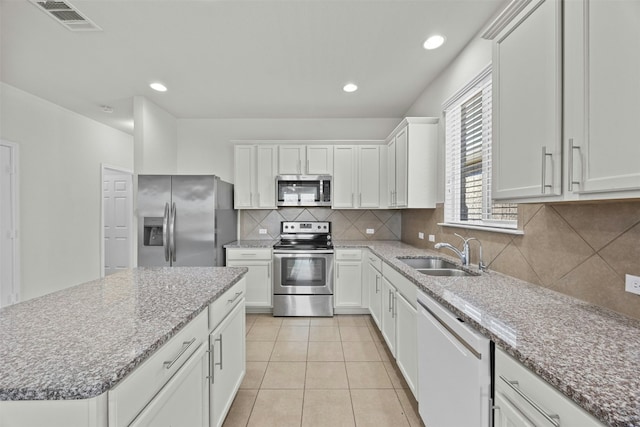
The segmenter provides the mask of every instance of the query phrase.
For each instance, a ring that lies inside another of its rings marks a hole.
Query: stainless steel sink
[[[433,276],[455,276],[459,277],[464,276],[476,276],[477,274],[465,271],[459,266],[449,261],[433,257],[423,257],[419,258],[398,258],[398,259],[422,274]]]
[[[420,258],[400,258],[398,259],[413,268],[418,269],[458,269],[457,265],[449,261],[433,257],[424,257]]]

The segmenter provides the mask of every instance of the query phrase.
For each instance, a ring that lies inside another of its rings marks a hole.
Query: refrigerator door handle
[[[169,223],[169,217],[170,213],[169,208],[169,203],[165,203],[165,208],[163,220],[162,235],[163,233],[163,244],[165,256],[165,261],[169,261],[170,256],[169,235],[169,229],[168,231]]]
[[[169,232],[170,234],[170,251],[173,263],[176,261],[176,256],[175,233],[176,210],[175,201],[172,205],[171,214],[171,219]]]

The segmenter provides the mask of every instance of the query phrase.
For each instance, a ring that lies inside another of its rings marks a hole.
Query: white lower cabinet
[[[380,330],[381,326],[382,304],[382,284],[381,261],[378,257],[372,254],[367,254],[368,258],[364,268],[365,270],[365,284],[368,288],[369,296],[369,311],[374,321]]]
[[[339,249],[335,251],[334,276],[334,294],[335,302],[334,304],[336,309],[358,309],[366,308],[368,304],[368,299],[363,297],[362,251],[359,249]]]
[[[210,395],[210,426],[217,427],[222,425],[243,379],[245,374],[245,362],[246,358],[245,347],[245,316],[244,303],[241,299],[235,307],[210,335],[209,339],[210,363],[209,369]],[[181,423],[176,425],[196,425],[188,423]]]
[[[139,416],[131,423],[129,427],[167,427],[180,426],[207,427],[209,423],[208,405],[207,401],[208,397],[206,378],[208,374],[208,357],[206,344],[202,343],[198,349],[145,408]]]
[[[391,284],[387,278],[383,277],[382,280],[382,293],[381,297],[382,301],[382,315],[381,313],[382,326],[381,331],[387,345],[392,355],[395,357],[396,353],[396,288]]]
[[[396,362],[416,400],[417,398],[418,369],[417,364],[418,360],[417,351],[417,309],[411,304],[397,291],[395,300],[396,308]]]
[[[273,289],[272,284],[272,270],[273,266],[271,249],[241,249],[229,248],[226,254],[226,266],[233,267],[245,267],[249,269],[246,275],[246,286],[245,303],[247,308],[252,309],[270,309],[272,306]]]
[[[494,427],[522,427],[545,426],[580,427],[602,427],[603,424],[510,356],[496,346],[495,355],[495,367],[494,386],[495,390],[494,409]]]

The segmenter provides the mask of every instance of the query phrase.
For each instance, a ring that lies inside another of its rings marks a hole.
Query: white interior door
[[[107,167],[103,167],[103,233],[104,237],[103,260],[103,275],[107,275],[132,267],[132,221],[133,217],[132,204],[132,173],[130,172]]]
[[[0,140],[0,307],[10,305],[19,301],[19,257],[17,233],[18,227],[17,203],[18,199],[17,193],[18,189],[17,182],[17,145]]]

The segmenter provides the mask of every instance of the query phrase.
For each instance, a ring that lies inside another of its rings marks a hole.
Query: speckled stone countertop
[[[224,248],[230,249],[245,248],[273,248],[273,246],[276,242],[276,240],[243,240],[239,241],[235,241],[224,245]]]
[[[476,277],[438,277],[423,275],[400,261],[398,257],[436,256],[445,259],[454,260],[439,252],[419,249],[400,242],[355,241],[333,241],[336,248],[368,248],[415,284],[423,291],[469,323],[499,346],[605,424],[617,427],[640,427],[640,321],[613,312],[542,287],[491,271]]]
[[[171,268],[159,267],[133,269],[4,308],[0,310],[0,400],[50,400],[91,398],[107,392],[224,292],[243,277],[248,269],[217,267],[207,268],[189,267]]]

